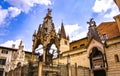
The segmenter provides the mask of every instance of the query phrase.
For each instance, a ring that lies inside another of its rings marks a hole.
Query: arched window
[[[115,56],[114,54],[115,62],[119,62],[119,58],[117,54]]]

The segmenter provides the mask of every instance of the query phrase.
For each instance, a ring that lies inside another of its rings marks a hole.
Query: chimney
[[[12,48],[15,48],[15,44],[12,44]]]
[[[117,23],[119,31],[120,33],[120,14],[116,16],[114,16],[114,18],[116,23]]]

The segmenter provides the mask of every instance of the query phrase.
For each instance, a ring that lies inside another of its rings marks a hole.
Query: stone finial
[[[23,50],[24,46],[22,44],[22,39],[20,42],[19,49]]]
[[[90,25],[90,28],[92,26],[96,26],[96,21],[95,23],[94,18],[91,18],[89,22],[86,23]]]
[[[48,10],[47,16],[51,16],[51,13],[52,11],[49,7]]]
[[[20,42],[20,47],[22,44],[22,39]]]
[[[99,33],[96,27],[96,23],[93,19],[92,17],[89,22],[87,22],[89,25],[89,30],[87,36],[88,36],[88,40],[91,40],[92,38],[96,39],[96,40],[101,42],[101,40],[99,36]]]

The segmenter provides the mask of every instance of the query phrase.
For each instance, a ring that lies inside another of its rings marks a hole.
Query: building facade
[[[60,37],[60,41],[59,52],[58,57],[53,59],[53,64],[61,65],[62,64],[67,65],[69,62],[69,66],[74,66],[76,65],[76,67],[80,66],[89,68],[90,72],[89,75],[92,76],[112,76],[114,75],[119,76],[120,74],[119,72],[120,70],[118,67],[120,67],[119,56],[120,52],[119,48],[120,42],[120,15],[118,15],[114,17],[115,21],[109,22],[103,22],[99,25],[96,25],[96,22],[92,19],[86,23],[89,25],[88,30],[87,37],[74,41],[69,43],[69,37],[66,36],[66,33],[64,29],[64,25],[62,22],[61,27],[61,28],[58,33],[59,37]],[[70,67],[69,68],[69,76],[71,76],[72,72],[72,68]],[[75,76],[79,75],[79,71],[77,70],[78,68],[76,69],[77,73]],[[42,27],[45,26],[45,22]],[[36,44],[33,43],[34,47]],[[48,28],[45,29],[48,29],[51,27],[48,27]],[[46,16],[44,19],[47,18]],[[44,29],[44,28],[40,28],[43,29]],[[36,36],[37,38],[37,33]],[[45,59],[44,57],[43,60]],[[47,26],[46,24],[46,28]],[[46,54],[45,56],[47,56]],[[44,74],[42,75],[44,76]],[[74,76],[73,74],[72,76]],[[38,31],[39,33],[39,30]]]
[[[15,45],[12,46],[12,48],[8,47],[6,47],[0,46],[0,76],[6,76],[7,74],[7,72],[11,71],[9,70],[14,70],[18,65],[18,64],[22,66],[28,64],[28,63],[31,59],[32,52],[25,51],[23,50],[24,46],[22,45],[22,41],[21,41],[18,49],[15,48]],[[37,56],[36,57],[37,59]]]
[[[52,10],[48,9],[48,12],[45,17],[42,24],[41,23],[37,31],[33,35],[33,46],[32,51],[33,55],[34,53],[38,47],[39,45],[43,45],[43,54],[39,56],[39,61],[36,63],[28,64],[27,71],[26,69],[27,73],[25,73],[25,76],[120,76],[120,15],[118,15],[114,17],[115,21],[107,22],[102,22],[101,24],[97,25],[93,18],[89,19],[91,20],[86,23],[89,25],[88,30],[87,36],[84,38],[71,42],[69,42],[69,37],[67,36],[65,31],[63,22],[61,23],[61,27],[57,34],[55,31],[54,24],[52,21],[51,11]],[[23,72],[22,71],[24,67],[23,67],[20,65],[18,65],[16,69],[11,71],[12,72],[8,72],[8,76],[15,76],[17,72],[18,75],[21,76]],[[49,52],[52,44],[55,44],[57,51],[56,49],[57,56],[53,58],[54,53],[54,49],[52,53]],[[118,0],[114,0],[118,6],[119,8],[119,2]],[[34,60],[34,56],[32,56],[32,60]]]
[[[120,74],[120,68],[119,70],[120,64],[120,32],[120,28],[119,30],[120,22],[119,24],[120,15],[118,15],[114,17],[115,21],[111,22],[104,22],[102,23],[98,26],[96,26],[94,21],[91,19],[89,23],[89,28],[87,37],[74,41],[69,44],[70,46],[70,50],[62,52],[61,55],[60,60],[59,58],[59,63],[62,63],[67,64],[67,55],[71,56],[70,57],[70,63],[73,64],[77,63],[77,65],[81,66],[88,67],[91,71],[90,75],[93,76],[112,76],[114,75],[119,76]],[[56,64],[58,59],[54,59],[55,61]]]
[[[12,54],[12,53],[17,51],[17,49],[13,48],[11,48],[0,46],[0,76],[5,76],[5,72],[6,62],[7,64],[10,60],[11,62]]]

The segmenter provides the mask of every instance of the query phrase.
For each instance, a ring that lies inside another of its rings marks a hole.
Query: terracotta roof
[[[120,36],[120,34],[117,23],[115,22],[104,22],[102,23],[98,26],[98,30],[100,34],[100,38],[103,34],[106,34],[109,40],[109,38],[111,38],[115,37]]]
[[[19,49],[15,48],[8,47],[2,46],[0,46],[0,49],[8,49],[10,51],[17,51]],[[25,53],[29,53],[32,54],[32,52],[28,51],[26,51],[24,50]],[[36,53],[35,52],[35,54],[36,54]]]
[[[13,48],[2,46],[0,46],[1,49],[6,49],[14,51],[17,51],[19,49]]]

